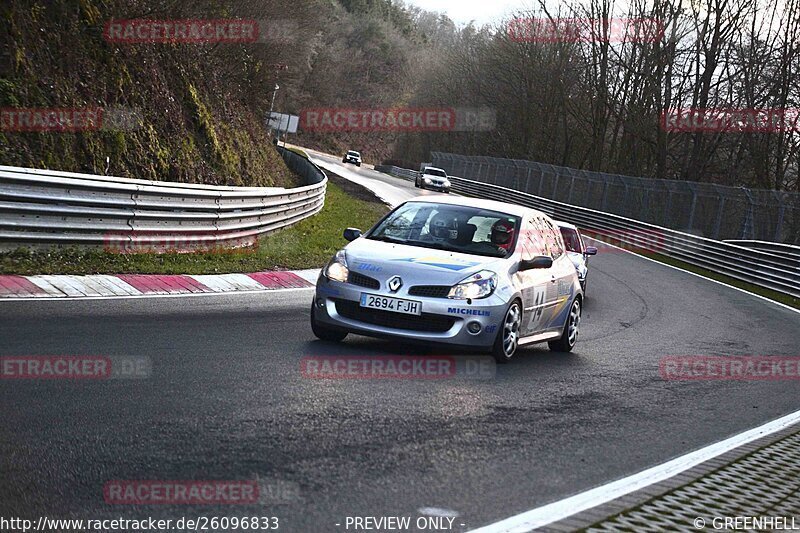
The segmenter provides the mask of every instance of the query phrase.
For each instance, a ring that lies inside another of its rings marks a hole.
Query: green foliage
[[[16,95],[17,88],[11,80],[4,78],[0,78],[0,106],[19,107],[19,100]]]
[[[262,186],[295,186],[300,183],[273,148],[263,124],[264,100],[249,97],[251,53],[246,47],[163,44],[139,45],[107,42],[103,35],[104,24],[111,19],[139,18],[146,13],[158,13],[161,18],[199,18],[210,14],[242,16],[233,5],[225,9],[202,0],[189,9],[164,0],[53,0],[43,1],[9,0],[0,8],[5,34],[0,39],[9,53],[6,59],[9,66],[0,78],[0,106],[25,109],[40,108],[82,109],[92,107],[132,110],[144,120],[139,128],[104,126],[102,130],[72,133],[4,131],[0,151],[4,164],[84,172],[103,172],[110,158],[109,174],[157,180]],[[261,58],[268,64],[274,60]]]

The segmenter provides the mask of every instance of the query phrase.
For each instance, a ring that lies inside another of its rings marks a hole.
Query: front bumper
[[[368,336],[400,338],[411,341],[434,342],[457,346],[487,349],[493,345],[508,303],[496,294],[484,299],[472,300],[472,304],[459,300],[408,295],[405,288],[398,293],[391,293],[383,289],[370,289],[356,285],[328,280],[324,275],[320,274],[315,291],[313,310],[316,321],[330,327]],[[360,308],[361,293],[366,293],[413,300],[421,302],[423,313],[419,316]],[[481,326],[477,334],[470,333],[466,326],[474,321]]]
[[[432,183],[426,183],[422,180],[421,184],[423,188],[435,190],[445,192],[449,192],[450,186],[448,185]]]

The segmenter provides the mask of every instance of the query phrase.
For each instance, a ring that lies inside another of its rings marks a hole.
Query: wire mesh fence
[[[433,152],[431,165],[445,169],[450,175],[506,187],[570,204],[587,207],[718,240],[727,239],[747,239],[800,244],[800,194],[781,191],[749,189],[686,181],[651,179],[575,169],[531,161]]]

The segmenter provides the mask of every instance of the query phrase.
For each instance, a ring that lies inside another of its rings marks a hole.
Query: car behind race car
[[[425,189],[432,189],[447,193],[450,192],[451,185],[446,172],[442,169],[428,166],[424,168],[420,174],[415,180],[415,187]]]
[[[521,344],[548,342],[551,350],[567,352],[575,347],[581,315],[583,296],[575,268],[565,252],[561,235],[549,216],[533,209],[487,200],[436,196],[412,199],[394,209],[366,234],[352,227],[344,231],[345,238],[351,242],[334,256],[320,274],[311,308],[311,325],[315,335],[322,340],[341,341],[350,333],[447,344],[491,351],[499,362],[508,361]]]
[[[562,236],[567,254],[575,266],[583,292],[586,293],[588,273],[589,256],[596,255],[598,250],[594,247],[589,247],[585,246],[582,236],[577,227],[572,224],[560,221],[556,221]]]
[[[342,160],[343,163],[351,163],[357,166],[361,166],[362,161],[360,153],[356,151],[350,150],[345,155]]]

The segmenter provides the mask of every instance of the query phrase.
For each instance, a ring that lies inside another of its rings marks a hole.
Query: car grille
[[[446,298],[452,288],[450,286],[430,285],[421,285],[419,286],[413,286],[409,289],[408,294],[413,296],[417,296],[437,298]]]
[[[370,277],[356,272],[350,271],[348,275],[347,281],[348,283],[372,289],[380,289],[380,282],[375,279]]]
[[[413,331],[442,333],[447,331],[454,325],[456,318],[427,313],[419,315],[409,315],[387,311],[363,308],[357,302],[345,300],[335,300],[337,313],[346,318],[357,321],[380,326]]]

